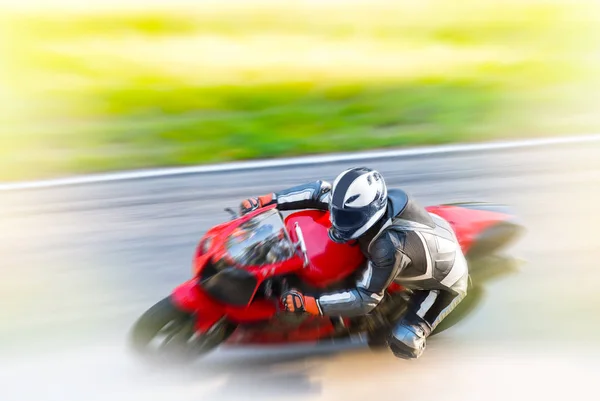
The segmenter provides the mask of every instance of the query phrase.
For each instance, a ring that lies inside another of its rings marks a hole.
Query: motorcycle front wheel
[[[131,330],[129,338],[129,345],[134,354],[148,362],[173,363],[190,362],[215,348],[229,337],[236,327],[224,319],[218,322],[206,333],[197,333],[195,329],[195,318],[193,314],[181,310],[172,302],[171,298],[167,297],[157,303],[145,312],[136,322]]]

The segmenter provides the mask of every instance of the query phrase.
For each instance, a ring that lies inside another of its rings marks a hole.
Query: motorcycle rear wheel
[[[148,362],[172,363],[187,363],[210,351],[226,340],[235,329],[234,325],[224,320],[217,323],[206,333],[200,334],[195,331],[194,326],[195,320],[193,314],[181,310],[172,302],[171,298],[167,297],[157,303],[145,312],[136,322],[130,331],[129,344],[135,355]]]

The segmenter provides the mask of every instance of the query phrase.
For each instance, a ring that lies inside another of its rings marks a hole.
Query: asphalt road
[[[240,199],[320,178],[330,180],[350,163],[196,175],[0,193],[0,385],[3,400],[121,400],[280,399],[284,397],[308,400],[355,399],[468,400],[517,398],[557,399],[595,394],[600,368],[600,301],[598,257],[600,250],[600,143],[416,157],[360,162],[380,170],[390,186],[401,186],[425,204],[472,200],[493,201],[511,205],[529,230],[524,238],[509,253],[518,260],[519,271],[489,284],[484,302],[470,318],[431,341],[424,357],[415,362],[398,361],[387,353],[373,354],[360,344],[313,348],[224,350],[184,370],[153,371],[136,364],[123,348],[123,337],[136,317],[188,277],[195,243],[209,227],[228,218],[223,207],[236,207]]]

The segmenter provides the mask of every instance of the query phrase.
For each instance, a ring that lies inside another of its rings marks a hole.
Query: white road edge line
[[[0,183],[0,191],[8,191],[30,189],[37,189],[138,179],[219,172],[246,170],[264,168],[296,166],[347,161],[357,161],[371,159],[401,157],[468,152],[487,151],[509,149],[595,142],[600,142],[600,133],[584,135],[495,142],[469,143],[386,150],[322,155],[228,163],[182,167],[149,169],[85,175],[54,179],[8,183]]]

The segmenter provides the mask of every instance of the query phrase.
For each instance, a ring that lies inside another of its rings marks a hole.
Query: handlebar
[[[234,209],[227,207],[229,208],[225,208],[224,211],[228,212],[231,216],[232,217],[231,220],[234,220],[240,217],[237,212],[233,210]]]

